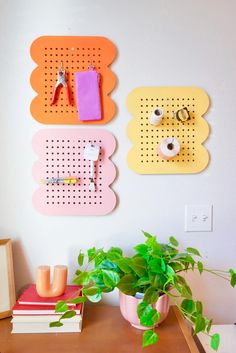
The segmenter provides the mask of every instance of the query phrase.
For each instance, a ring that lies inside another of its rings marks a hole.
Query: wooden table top
[[[84,311],[83,328],[81,333],[57,333],[35,334],[11,334],[11,318],[0,320],[0,353],[155,353],[202,353],[205,351],[195,343],[182,317],[179,312],[175,307],[171,307],[168,317],[157,329],[159,339],[158,344],[142,349],[142,331],[134,328],[121,316],[119,307],[99,305],[94,306],[86,306]]]

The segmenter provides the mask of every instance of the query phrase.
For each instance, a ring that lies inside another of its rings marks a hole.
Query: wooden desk
[[[118,307],[106,306],[87,306],[84,313],[83,328],[82,333],[67,333],[53,334],[49,333],[43,334],[11,334],[11,328],[10,319],[6,319],[0,320],[0,353],[155,353],[202,353],[205,351],[196,344],[191,335],[191,332],[179,312],[175,307],[171,308],[167,319],[157,330],[160,339],[156,345],[143,349],[141,348],[142,336],[142,331],[131,327],[129,323],[122,318]]]

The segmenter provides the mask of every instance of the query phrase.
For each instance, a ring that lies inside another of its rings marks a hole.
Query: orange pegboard
[[[114,117],[116,110],[115,104],[109,95],[114,88],[116,83],[116,78],[109,66],[114,60],[116,56],[116,48],[111,41],[103,37],[58,36],[41,36],[32,43],[31,50],[31,57],[38,66],[32,73],[31,78],[31,86],[37,92],[37,96],[33,100],[30,107],[32,116],[38,121],[45,124],[70,124],[74,125],[81,124],[104,124],[110,121]],[[102,119],[98,121],[88,121],[84,122],[79,120],[76,106],[74,73],[78,71],[86,71],[91,63],[101,75],[100,94],[101,94],[102,114]],[[61,89],[56,105],[50,106],[53,89],[57,79],[57,72],[62,61],[66,70],[67,82],[69,87],[72,103],[72,107],[67,103],[65,90]]]

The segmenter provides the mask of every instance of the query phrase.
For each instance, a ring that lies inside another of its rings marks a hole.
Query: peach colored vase
[[[127,321],[129,321],[132,326],[139,329],[144,330],[148,329],[148,327],[141,325],[137,314],[137,308],[138,304],[142,301],[142,299],[138,299],[133,296],[129,296],[121,292],[119,293],[120,305],[120,309],[123,316]],[[152,305],[156,310],[160,312],[161,316],[160,320],[159,321],[155,326],[156,327],[163,321],[164,321],[168,314],[170,305],[169,302],[169,298],[166,294],[159,297],[156,303]]]

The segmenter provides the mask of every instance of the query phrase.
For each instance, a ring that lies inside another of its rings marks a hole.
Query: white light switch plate
[[[205,232],[208,231],[212,231],[212,209],[213,209],[212,205],[185,205],[185,231],[188,232],[196,232],[201,231]]]

